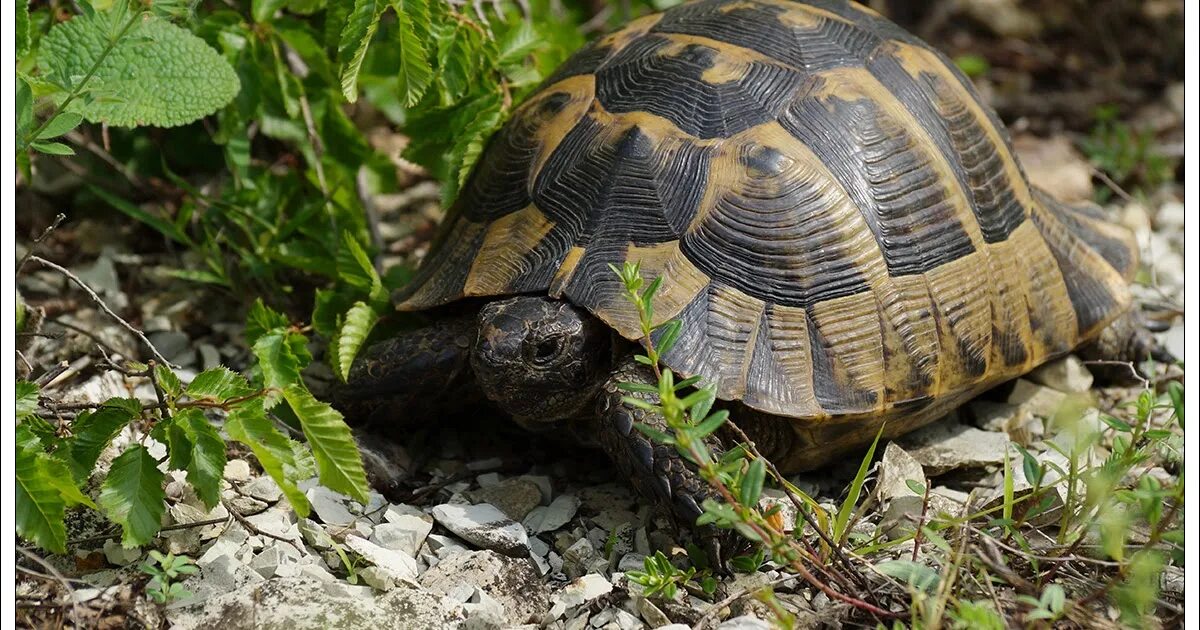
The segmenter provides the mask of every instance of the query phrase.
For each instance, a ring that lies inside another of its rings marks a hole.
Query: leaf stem
[[[84,88],[96,74],[103,63],[119,42],[125,35],[143,16],[143,12],[137,10],[115,35],[111,37],[91,67],[81,80],[74,85],[66,97],[36,129],[28,134],[22,140],[20,148],[23,150],[35,141],[57,116],[66,110],[67,106],[81,94]]]

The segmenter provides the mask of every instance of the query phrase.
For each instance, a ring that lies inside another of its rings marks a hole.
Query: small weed
[[[656,551],[654,555],[644,559],[644,571],[630,571],[626,574],[630,580],[642,586],[647,597],[653,597],[658,596],[669,600],[675,598],[679,588],[685,585],[695,577],[696,569],[692,567],[682,570],[674,566],[666,556],[660,551]]]
[[[1096,122],[1090,135],[1082,141],[1082,149],[1093,165],[1106,174],[1119,186],[1130,191],[1148,190],[1152,191],[1174,178],[1177,160],[1160,154],[1155,149],[1155,135],[1150,131],[1136,130],[1118,119],[1119,111],[1116,106],[1105,106],[1097,109],[1095,113]],[[1099,187],[1096,191],[1096,202],[1105,204],[1114,192],[1108,187]]]
[[[150,550],[149,558],[141,567],[142,572],[152,577],[146,586],[146,593],[155,601],[159,603],[168,603],[192,595],[176,580],[182,577],[196,573],[199,569],[188,556],[177,556],[169,553],[165,555],[156,550]]]

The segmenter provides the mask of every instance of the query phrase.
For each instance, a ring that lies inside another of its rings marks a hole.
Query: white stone
[[[306,496],[309,500],[313,510],[323,523],[329,525],[348,525],[354,521],[355,517],[347,508],[345,502],[349,498],[322,486],[318,486],[310,489],[306,492]]]
[[[261,513],[246,517],[246,521],[262,532],[291,540],[301,540],[298,529],[290,520],[294,516],[289,507],[287,510],[277,507]]]
[[[961,424],[955,417],[951,416],[900,438],[896,441],[921,465],[927,474],[938,475],[950,470],[991,465],[1002,463],[1009,441],[1007,435],[984,431]]]
[[[332,538],[321,525],[310,519],[304,518],[299,520],[297,524],[300,533],[306,543],[316,549],[321,550],[329,549],[334,546],[334,542]]]
[[[254,557],[249,566],[265,578],[271,578],[276,574],[276,570],[284,561],[284,556],[279,548],[278,543],[265,548]]]
[[[1028,379],[1034,382],[1054,389],[1061,392],[1071,393],[1088,391],[1093,383],[1093,376],[1083,362],[1074,355],[1068,355],[1042,365],[1027,375]]]
[[[547,506],[534,508],[523,521],[524,525],[531,533],[536,534],[557,530],[568,523],[575,515],[580,505],[579,499],[573,495],[560,495]]]
[[[587,574],[576,579],[556,594],[553,602],[563,604],[567,610],[580,606],[603,595],[610,593],[614,586],[601,574]]]
[[[271,504],[278,502],[282,496],[282,491],[276,482],[270,477],[265,475],[256,478],[240,488],[241,492],[255,499]]]
[[[396,574],[388,569],[377,566],[369,566],[361,569],[357,571],[357,575],[361,578],[363,582],[375,589],[381,591],[388,591],[397,586]]]
[[[361,556],[368,562],[382,569],[389,570],[397,580],[404,579],[416,579],[418,570],[415,559],[402,553],[384,548],[356,535],[348,535],[345,540],[346,546]]]
[[[426,540],[426,546],[440,559],[444,559],[447,557],[470,550],[453,537],[437,534],[430,534]]]
[[[321,582],[331,582],[337,580],[332,574],[320,565],[314,564],[299,565],[299,575],[306,576]]]
[[[909,481],[914,482],[922,487],[926,486],[926,479],[920,463],[911,455],[895,442],[889,442],[886,447],[880,463],[879,476],[876,488],[876,494],[882,500],[889,500],[899,497],[915,496],[914,492],[909,486]]]
[[[489,504],[484,503],[473,505],[442,504],[433,508],[432,513],[437,522],[465,540],[485,549],[490,549],[514,556],[520,556],[528,553],[528,538],[525,528],[520,524],[513,521],[497,508]]]
[[[196,565],[203,569],[211,564],[221,557],[228,556],[232,557],[241,548],[244,541],[235,541],[230,539],[222,538],[218,538],[212,543],[196,561]]]
[[[1066,399],[1066,394],[1057,390],[1033,382],[1025,379],[1019,379],[1015,381],[1013,389],[1007,400],[1009,404],[1028,411],[1033,414],[1046,418],[1052,417]]]
[[[385,548],[400,552],[415,558],[432,529],[432,521],[424,518],[408,515],[403,515],[390,522],[382,523],[374,527],[370,540]]]
[[[251,472],[249,464],[246,460],[236,459],[228,461],[225,466],[223,476],[225,480],[232,482],[244,482],[249,480]]]
[[[120,543],[114,540],[109,539],[104,542],[103,548],[103,552],[108,562],[113,565],[120,566],[126,566],[135,563],[142,557],[143,553],[140,548],[126,548]]]

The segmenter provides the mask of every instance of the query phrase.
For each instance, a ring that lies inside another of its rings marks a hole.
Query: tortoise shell
[[[1096,334],[1130,304],[1127,281],[1137,264],[1133,237],[1089,208],[1060,204],[1028,183],[999,120],[950,61],[917,38],[863,6],[833,0],[699,0],[639,19],[583,48],[553,74],[490,141],[413,283],[395,297],[399,310],[426,309],[469,296],[545,293],[583,306],[630,340],[639,338],[638,320],[609,264],[640,260],[644,275],[666,277],[654,307],[657,320],[682,318],[684,332],[663,363],[683,375],[700,375],[718,386],[719,396],[773,414],[832,424],[859,419],[899,418],[898,433],[915,409],[943,408],[1068,351]]]

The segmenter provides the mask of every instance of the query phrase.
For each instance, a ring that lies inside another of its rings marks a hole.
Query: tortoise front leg
[[[390,437],[400,437],[417,422],[432,417],[486,403],[476,383],[470,367],[470,352],[478,328],[474,314],[438,320],[422,328],[409,331],[371,346],[356,359],[350,371],[348,382],[334,390],[331,403],[345,415],[351,424]]]
[[[705,498],[717,498],[716,494],[700,476],[694,466],[683,458],[672,445],[656,443],[636,428],[635,424],[642,423],[664,432],[671,432],[662,416],[625,403],[623,397],[633,395],[657,403],[656,397],[648,394],[631,394],[617,387],[622,382],[657,385],[652,371],[629,356],[617,364],[610,378],[602,387],[597,403],[597,426],[595,435],[603,449],[614,462],[622,475],[629,479],[639,493],[661,507],[668,509],[680,524],[692,527],[703,512],[701,506]],[[711,434],[707,440],[711,450],[718,455],[725,450],[716,436]],[[701,532],[707,536],[716,532]]]

